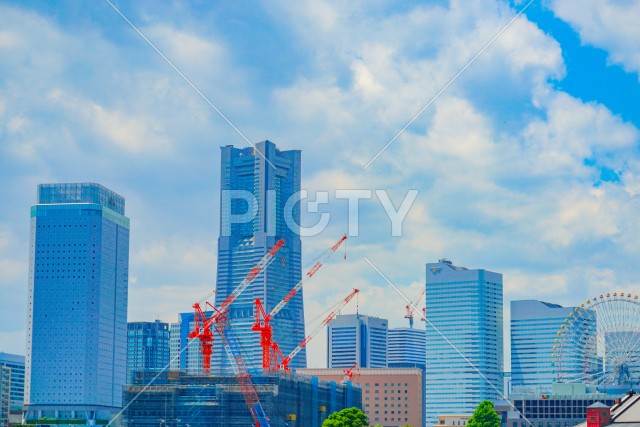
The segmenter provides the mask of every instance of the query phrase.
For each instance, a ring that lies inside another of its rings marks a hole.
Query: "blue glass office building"
[[[514,393],[522,393],[526,392],[538,394],[551,392],[552,386],[557,377],[551,357],[557,334],[565,320],[574,311],[576,307],[566,307],[556,304],[534,300],[511,301],[511,385]],[[580,329],[583,333],[570,336],[577,342],[565,344],[576,346],[588,340],[587,334],[596,334],[596,316],[583,315],[584,327]],[[578,376],[582,370],[581,360],[566,360],[562,370],[567,374]]]
[[[388,320],[359,314],[350,314],[348,315],[339,315],[328,324],[327,331],[328,340],[327,353],[327,368],[351,368],[356,362],[360,368],[387,368],[387,344]]]
[[[21,411],[24,403],[25,368],[25,356],[0,352],[0,366],[11,368],[11,375],[10,404],[12,411]]]
[[[129,385],[132,381],[133,375],[138,371],[145,371],[158,372],[168,367],[170,357],[169,324],[157,320],[153,322],[130,322],[127,326],[127,378]]]
[[[426,331],[423,329],[404,328],[394,328],[388,330],[388,367],[404,367],[408,364],[425,369],[426,361],[426,349],[427,345],[426,338]]]
[[[25,414],[29,424],[50,424],[50,420],[81,419],[89,424],[107,419],[122,406],[122,390],[126,377],[129,220],[124,214],[124,198],[98,184],[83,183],[79,184],[46,184],[38,186],[38,203],[31,208],[31,230],[25,397]]]
[[[241,149],[230,146],[221,147],[221,197],[220,220],[221,234],[218,241],[218,260],[216,306],[221,303],[280,238],[284,239],[285,243],[278,253],[277,258],[232,305],[229,314],[230,322],[241,346],[248,366],[257,368],[262,365],[258,333],[251,330],[254,319],[254,300],[260,297],[269,312],[301,278],[301,244],[299,235],[300,205],[293,202],[299,199],[301,154],[299,150],[279,151],[271,141],[263,141],[251,147]],[[301,290],[272,321],[274,338],[279,344],[281,351],[286,355],[304,339],[303,294]],[[220,345],[214,345],[213,369],[228,367],[226,355]],[[290,363],[291,368],[306,367],[306,353],[303,349]],[[248,213],[242,221],[237,219]],[[291,221],[285,220],[288,214]]]
[[[427,425],[435,425],[438,415],[453,414],[472,414],[479,403],[484,400],[497,400],[502,398],[503,384],[503,296],[502,275],[482,269],[473,270],[456,266],[449,260],[443,259],[436,263],[426,263],[426,314],[427,322],[426,411]]]

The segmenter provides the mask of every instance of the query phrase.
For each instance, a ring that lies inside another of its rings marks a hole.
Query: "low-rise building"
[[[620,399],[612,406],[599,402],[589,406],[586,410],[585,416],[587,420],[574,427],[604,427],[608,426],[617,427],[636,427],[640,425],[640,395],[631,392]]]
[[[372,426],[378,424],[384,427],[395,427],[409,425],[416,427],[421,427],[425,425],[424,412],[424,389],[423,370],[419,368],[362,368],[352,381],[362,387],[362,409],[367,415]],[[315,376],[321,379],[339,382],[344,379],[344,369],[298,369],[296,373]]]
[[[503,418],[503,427],[572,427],[585,421],[587,408],[595,403],[599,402],[610,407],[622,398],[624,394],[604,394],[591,389],[582,384],[555,384],[553,394],[514,394],[510,396],[511,407],[501,409],[496,404],[496,409]],[[505,417],[504,411],[510,411],[509,415]]]
[[[446,415],[439,415],[437,423],[438,427],[453,427],[466,426],[469,419],[472,415],[458,414],[448,414]]]

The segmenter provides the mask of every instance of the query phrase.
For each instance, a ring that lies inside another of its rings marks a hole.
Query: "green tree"
[[[485,400],[480,403],[467,423],[467,427],[500,427],[501,423],[501,419],[495,410],[492,401]]]
[[[322,427],[369,427],[369,422],[366,415],[361,409],[354,407],[346,408],[340,411],[335,412],[328,416],[328,418],[324,420]]]

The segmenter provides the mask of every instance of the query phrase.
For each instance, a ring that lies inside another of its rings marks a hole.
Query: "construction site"
[[[161,374],[150,386],[145,386],[151,379],[148,374],[140,373],[131,385],[126,386],[124,396],[125,411],[122,422],[127,427],[196,427],[213,426],[246,427],[255,424],[244,398],[243,390],[232,373],[221,375],[191,375],[170,372]],[[291,371],[272,373],[256,373],[252,374],[253,384],[262,407],[267,416],[266,422],[272,427],[319,427],[328,415],[344,408],[361,405],[362,389],[347,382],[342,383],[320,380],[316,377],[300,375]]]
[[[271,263],[285,243],[283,239],[278,240],[249,272],[238,286],[216,307],[205,299],[195,303],[193,328],[189,334],[189,340],[200,340],[203,373],[196,375],[179,372],[137,371],[131,383],[125,387],[122,424],[133,427],[154,426],[164,427],[197,426],[244,426],[253,425],[257,427],[296,426],[320,426],[325,418],[333,412],[352,406],[361,407],[362,388],[351,383],[355,366],[345,370],[342,382],[320,380],[316,377],[297,375],[288,364],[360,291],[355,289],[329,309],[325,318],[289,353],[284,355],[274,337],[271,320],[284,308],[348,237],[344,236],[323,253],[295,286],[268,312],[259,297],[254,302],[255,322],[251,330],[259,335],[262,352],[262,368],[251,367],[246,363],[241,346],[228,319],[229,307]],[[212,358],[214,342],[214,333],[229,359],[231,370],[219,367],[212,372]]]

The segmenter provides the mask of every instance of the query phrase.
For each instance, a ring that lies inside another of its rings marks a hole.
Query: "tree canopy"
[[[366,415],[362,410],[356,407],[351,407],[333,413],[323,422],[322,427],[369,427],[369,422]]]
[[[490,401],[486,400],[480,403],[467,423],[467,427],[500,427],[501,423],[501,420],[499,416],[496,412],[493,403]]]

